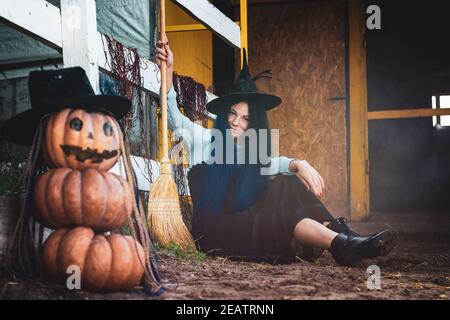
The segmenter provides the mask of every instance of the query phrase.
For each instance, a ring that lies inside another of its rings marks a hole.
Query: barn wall
[[[325,204],[333,213],[349,217],[347,153],[346,94],[345,67],[345,13],[343,1],[304,1],[297,3],[250,6],[248,10],[249,48],[249,65],[253,75],[270,68],[273,72],[273,80],[259,79],[257,83],[261,90],[279,95],[283,100],[281,107],[269,112],[271,128],[280,128],[280,154],[305,159],[317,169],[323,177],[327,188],[323,200]]]

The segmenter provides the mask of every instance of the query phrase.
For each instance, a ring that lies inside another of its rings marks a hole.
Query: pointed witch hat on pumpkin
[[[125,97],[113,95],[96,95],[84,70],[80,67],[73,67],[54,70],[36,71],[30,72],[28,84],[31,104],[31,109],[25,111],[16,115],[4,124],[1,131],[1,136],[5,139],[11,142],[24,145],[31,145],[41,117],[47,114],[67,108],[73,109],[78,108],[90,111],[97,111],[112,115],[118,120],[127,114],[131,107],[131,101]]]

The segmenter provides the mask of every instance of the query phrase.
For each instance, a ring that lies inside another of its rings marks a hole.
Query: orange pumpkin
[[[120,149],[120,142],[122,138],[122,134],[119,126],[115,118],[105,114],[96,112],[90,112],[80,109],[65,109],[52,115],[47,122],[43,152],[44,160],[50,167],[67,167],[79,170],[90,168],[107,171],[115,164],[118,158]]]
[[[107,292],[131,290],[138,282],[144,273],[145,252],[141,245],[131,237],[114,234],[108,236],[96,235],[92,229],[83,227],[79,227],[72,229],[59,229],[52,233],[46,241],[41,252],[41,258],[44,270],[49,280],[61,284],[65,285],[67,278],[72,275],[68,270],[69,266],[78,266],[80,271],[81,289],[92,291]]]
[[[87,169],[82,171],[66,168],[50,169],[39,177],[34,190],[35,212],[36,219],[44,225],[53,229],[76,226],[84,226],[103,231],[119,228],[124,225],[128,216],[132,211],[132,205],[133,197],[125,180],[120,176],[110,173],[93,169]]]

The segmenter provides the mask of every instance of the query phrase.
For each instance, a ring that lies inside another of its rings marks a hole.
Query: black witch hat
[[[74,67],[55,70],[36,71],[30,72],[28,84],[31,104],[31,109],[20,113],[6,122],[3,126],[1,132],[2,137],[7,140],[14,143],[26,145],[31,145],[41,117],[47,114],[67,108],[74,109],[84,109],[88,111],[97,111],[112,115],[119,120],[128,113],[131,107],[131,103],[129,99],[121,96],[109,95],[96,95],[88,79],[84,70],[80,67]]]
[[[247,55],[244,48],[244,56],[243,67],[236,81],[235,86],[231,93],[215,99],[209,102],[206,106],[207,110],[213,114],[217,114],[225,108],[243,101],[247,102],[250,106],[264,108],[264,110],[269,110],[278,106],[282,101],[280,97],[274,95],[263,93],[258,91],[255,81],[256,80],[262,77],[266,77],[271,78],[271,72],[267,70],[254,77],[251,76],[249,70],[247,62]]]

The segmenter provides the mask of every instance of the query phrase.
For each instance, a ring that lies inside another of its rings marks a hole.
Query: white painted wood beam
[[[82,67],[85,71],[95,92],[100,94],[99,83],[98,58],[98,33],[97,28],[96,5],[95,0],[61,0],[62,42],[64,67],[73,67],[78,66]]]
[[[61,16],[59,8],[44,0],[0,0],[0,18],[7,24],[24,33],[25,33],[49,46],[57,49],[62,47],[61,20]]]
[[[204,25],[210,30],[222,38],[227,42],[237,48],[241,48],[241,42],[240,27],[207,0],[171,0],[190,15]]]

